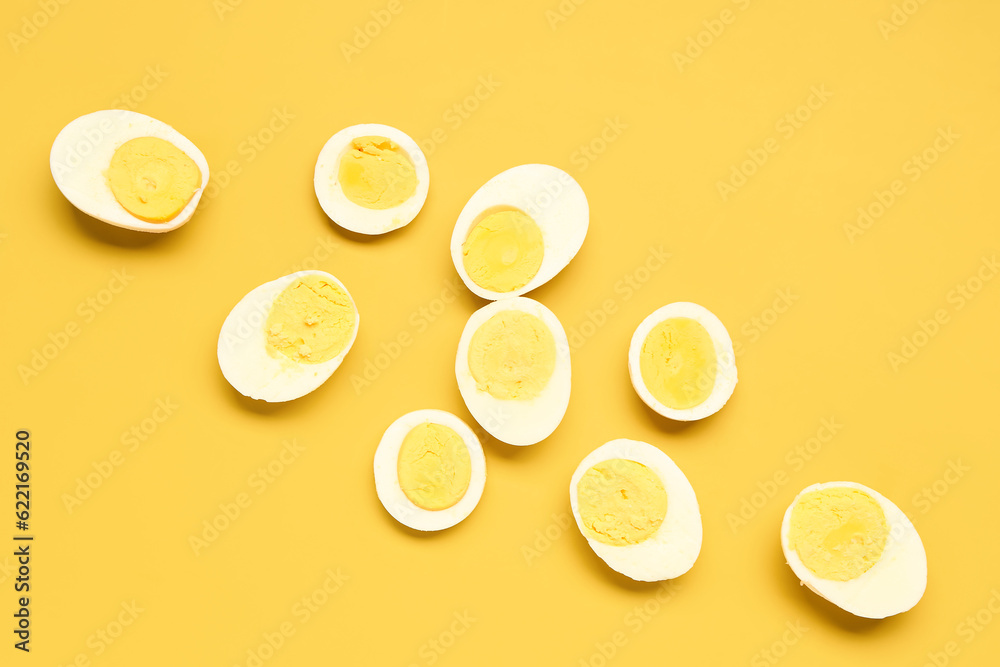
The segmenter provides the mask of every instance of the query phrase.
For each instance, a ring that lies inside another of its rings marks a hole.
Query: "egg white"
[[[718,412],[730,398],[738,381],[735,357],[732,341],[723,323],[712,313],[700,305],[688,302],[675,302],[659,308],[642,321],[632,336],[628,354],[628,368],[631,381],[640,398],[651,408],[661,415],[679,421],[690,421],[702,419]],[[651,331],[661,322],[671,318],[690,318],[703,325],[712,340],[717,361],[715,382],[711,393],[701,404],[685,409],[676,409],[666,406],[656,398],[646,386],[642,376],[640,362],[643,344]]]
[[[72,121],[61,130],[54,141],[50,153],[50,168],[57,187],[75,207],[90,216],[116,226],[137,231],[160,233],[178,228],[191,218],[209,181],[209,166],[202,152],[189,140],[167,124],[143,114],[127,110],[114,109],[98,111],[80,117]],[[115,151],[126,142],[139,137],[155,137],[168,141],[189,156],[199,167],[201,174],[201,184],[185,207],[173,219],[158,223],[145,221],[129,213],[116,199],[110,187],[106,174]]]
[[[871,488],[852,482],[829,482],[810,485],[798,493],[786,511],[781,526],[781,545],[787,563],[803,584],[822,597],[852,614],[865,618],[880,619],[909,610],[920,600],[926,588],[927,578],[926,552],[916,529],[904,513],[892,502]],[[848,581],[839,581],[820,578],[805,566],[796,552],[791,548],[788,539],[792,509],[805,493],[831,488],[852,488],[868,494],[880,504],[890,531],[886,545],[879,560],[868,570],[856,578]]]
[[[433,409],[424,409],[405,414],[392,423],[384,433],[376,450],[374,461],[374,476],[378,498],[389,513],[399,522],[413,529],[424,531],[437,531],[452,527],[463,520],[475,509],[482,495],[486,480],[486,466],[484,453],[480,442],[472,429],[456,416],[445,411]],[[426,422],[440,424],[454,430],[461,438],[467,447],[470,458],[470,481],[465,494],[455,505],[441,510],[427,510],[416,505],[408,499],[400,486],[398,476],[398,457],[403,439],[414,428]]]
[[[470,412],[478,423],[495,438],[508,444],[522,446],[536,444],[550,435],[560,423],[568,407],[571,387],[571,368],[569,344],[566,333],[555,314],[541,303],[525,297],[512,297],[493,302],[474,312],[469,318],[459,342],[455,368],[459,390]],[[515,310],[537,316],[552,332],[556,350],[555,366],[551,377],[538,396],[527,400],[508,400],[498,399],[478,388],[469,366],[468,353],[471,338],[480,327],[495,314],[510,310]]]
[[[287,275],[257,287],[240,300],[228,315],[221,328],[217,350],[220,367],[224,376],[237,391],[248,397],[269,402],[283,402],[298,398],[313,391],[326,381],[339,366],[355,341],[359,326],[360,318],[355,302],[344,284],[329,273],[317,270],[308,270]],[[302,364],[282,355],[276,358],[267,353],[265,324],[275,299],[282,291],[296,280],[307,275],[319,275],[343,289],[354,307],[354,326],[347,344],[336,357],[318,364]]]
[[[328,217],[344,229],[358,233],[370,235],[383,234],[400,228],[410,223],[416,216],[424,205],[429,190],[429,171],[426,157],[416,142],[405,133],[393,127],[379,124],[358,124],[338,131],[324,145],[318,157],[314,173],[314,186],[318,201]],[[339,171],[342,156],[348,151],[353,140],[364,136],[381,136],[392,140],[411,161],[416,172],[417,184],[414,194],[408,199],[397,206],[379,210],[367,208],[354,203],[345,196],[339,182]]]
[[[527,164],[511,168],[490,179],[470,198],[461,212],[454,227],[451,242],[452,259],[459,276],[471,291],[482,298],[492,300],[523,295],[549,281],[563,269],[579,251],[587,234],[589,223],[589,204],[581,187],[569,174],[555,167],[542,164]],[[544,246],[542,262],[536,275],[525,285],[509,292],[495,292],[477,285],[465,270],[462,247],[473,227],[486,213],[513,208],[528,214],[539,226]]]
[[[615,439],[597,448],[581,461],[570,481],[570,498],[571,508],[579,529],[594,552],[614,570],[638,581],[659,581],[676,578],[690,570],[699,556],[703,534],[700,509],[695,493],[688,479],[672,459],[659,449],[645,442],[626,439]],[[610,545],[590,538],[585,531],[578,505],[578,484],[585,473],[596,464],[613,459],[625,459],[643,464],[657,475],[663,484],[667,497],[667,511],[661,526],[649,539],[634,545]]]

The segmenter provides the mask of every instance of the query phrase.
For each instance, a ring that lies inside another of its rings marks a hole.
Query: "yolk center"
[[[663,320],[651,330],[643,344],[640,355],[640,370],[644,384],[658,401],[672,409],[687,409],[701,404],[711,395],[715,382],[717,367],[717,358],[713,342],[706,329],[698,322],[690,318],[676,317]]]
[[[355,324],[355,310],[350,298],[340,286],[319,275],[311,274],[295,280],[275,298],[265,324],[266,345],[268,353],[273,357],[283,356],[302,364],[318,364],[334,358],[345,348],[349,341]]]
[[[345,197],[353,203],[368,209],[382,210],[398,206],[414,195],[417,185],[416,171],[412,162],[399,146],[386,137],[366,136],[354,139],[341,158],[338,174],[339,185]]]
[[[471,478],[471,462],[468,449],[461,437],[452,429],[443,425],[428,422],[415,427],[404,437],[398,454],[397,473],[400,486],[405,496],[418,507],[432,511],[445,509],[458,503],[467,491]]]
[[[584,473],[577,485],[578,507],[585,534],[589,537],[605,544],[622,546],[641,543],[654,535],[659,529],[665,519],[667,507],[667,495],[661,479],[644,464],[625,459],[610,459],[596,464]]]
[[[109,186],[116,200],[130,213],[136,217],[149,222],[164,222],[173,219],[186,207],[201,184],[202,175],[198,165],[186,154],[170,142],[156,137],[139,137],[123,143],[114,153],[106,174]]]
[[[554,338],[548,326],[539,318],[534,315],[516,310],[498,312],[479,327],[471,338],[468,351],[469,367],[478,388],[496,398],[504,400],[526,400],[538,396],[547,384],[555,369],[556,351]]]
[[[488,214],[473,227],[463,245],[463,264],[470,278],[479,286],[497,292],[509,292],[524,286],[536,275],[541,265],[544,253],[544,243],[540,228],[531,217],[519,210],[504,210]]]

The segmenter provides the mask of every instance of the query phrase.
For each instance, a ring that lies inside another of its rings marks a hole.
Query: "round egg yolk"
[[[382,210],[398,206],[414,195],[417,185],[416,171],[412,162],[399,146],[387,138],[378,136],[365,136],[354,139],[340,159],[338,179],[341,190],[349,201],[364,208]]]
[[[797,501],[791,512],[788,542],[806,567],[821,578],[838,581],[849,581],[869,570],[881,557],[887,542],[889,530],[882,506],[866,492],[850,488],[828,488],[807,493]]]
[[[340,286],[319,275],[307,275],[294,281],[275,298],[265,323],[266,349],[272,357],[284,356],[296,362],[306,364],[318,364],[334,358],[347,346],[354,328],[356,317],[354,307],[349,296]]]
[[[402,441],[398,455],[397,468],[398,481],[405,496],[415,505],[425,510],[436,511],[448,508],[458,503],[467,491],[471,477],[471,463],[468,448],[460,436],[452,428],[439,424],[426,422],[410,430]]]
[[[701,404],[711,395],[715,382],[717,367],[717,358],[713,341],[705,328],[692,318],[674,317],[665,320],[656,325],[646,337],[640,352],[640,369],[643,382],[652,395],[662,404],[673,409],[687,409]]]
[[[186,154],[169,141],[155,137],[139,137],[123,143],[113,154],[106,176],[111,190],[116,200],[133,216],[149,222],[166,222],[177,216],[188,204],[201,184],[202,176],[198,165]]]
[[[623,546],[641,543],[654,535],[659,529],[666,515],[667,505],[667,495],[661,479],[645,465],[635,461],[624,459],[610,459],[594,465],[584,473],[577,485],[578,509],[585,533],[590,538],[609,545]]]
[[[516,310],[508,310],[495,314],[475,331],[471,338],[468,350],[468,361],[470,370],[479,390],[487,392],[495,398],[503,400],[526,400],[538,396],[547,384],[554,371],[556,359],[556,348],[554,338],[548,326],[539,318],[534,315]]]
[[[531,217],[519,210],[504,210],[486,215],[471,230],[462,247],[464,268],[471,279],[479,286],[495,292],[509,292],[524,286],[536,275],[541,265],[544,253],[544,243],[540,228]]]

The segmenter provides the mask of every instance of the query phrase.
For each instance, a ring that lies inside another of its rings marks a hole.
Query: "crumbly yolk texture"
[[[659,402],[673,409],[687,409],[701,404],[711,395],[715,382],[717,366],[717,359],[713,342],[705,327],[691,318],[676,317],[664,320],[653,328],[644,341],[640,355],[640,371],[645,386]]]
[[[396,207],[412,197],[417,187],[416,171],[412,162],[399,146],[388,138],[377,136],[365,136],[354,139],[341,158],[338,177],[340,187],[348,201],[365,208],[380,210]]]
[[[472,336],[468,350],[468,359],[470,370],[479,390],[487,392],[495,398],[503,400],[527,400],[538,396],[548,383],[554,371],[556,359],[556,348],[554,338],[548,326],[537,316],[517,310],[510,310],[497,313],[479,327]]]
[[[296,362],[306,364],[318,364],[334,358],[346,347],[353,332],[356,316],[353,304],[347,293],[338,285],[321,276],[307,275],[294,281],[275,298],[265,323],[266,349],[272,357],[284,356]]]
[[[544,255],[544,243],[540,228],[531,217],[519,210],[504,210],[487,215],[474,226],[463,244],[463,264],[468,275],[479,286],[495,292],[509,292],[524,286],[537,274]]]
[[[620,546],[638,544],[652,537],[659,529],[666,515],[667,505],[667,495],[661,479],[645,465],[635,461],[624,459],[610,459],[594,465],[584,473],[577,485],[578,509],[586,536],[605,544]]]
[[[198,165],[186,154],[169,141],[155,137],[139,137],[123,143],[114,153],[106,174],[111,191],[118,202],[132,215],[148,222],[166,222],[177,216],[188,204],[201,184],[202,176]]]
[[[871,568],[881,557],[887,541],[889,530],[884,513],[879,503],[867,493],[853,488],[829,488],[810,492],[801,497],[792,509],[788,539],[790,546],[808,569],[821,578],[838,581],[853,580]]]
[[[403,439],[398,455],[397,472],[400,487],[407,498],[418,507],[431,511],[443,510],[457,504],[466,493],[471,479],[471,463],[468,449],[461,437],[451,428],[441,424],[427,422],[414,427]]]

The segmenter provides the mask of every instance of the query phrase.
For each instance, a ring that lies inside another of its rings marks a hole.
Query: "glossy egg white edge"
[[[217,351],[220,367],[225,378],[237,391],[248,397],[269,402],[285,402],[308,394],[323,384],[340,365],[356,339],[360,321],[360,316],[354,299],[341,281],[327,272],[316,270],[306,270],[287,275],[257,287],[240,300],[225,319],[220,332]],[[299,364],[287,358],[274,358],[266,350],[265,324],[275,299],[282,291],[297,279],[308,275],[319,275],[333,282],[347,293],[354,308],[355,320],[353,330],[346,346],[336,357],[318,364]]]
[[[657,309],[641,322],[632,336],[628,354],[628,368],[631,381],[640,398],[651,408],[661,415],[679,421],[690,421],[702,419],[718,412],[730,398],[738,381],[733,344],[725,325],[710,311],[702,306],[689,302],[674,302]],[[712,340],[718,364],[715,381],[711,394],[700,404],[688,409],[676,409],[668,407],[655,398],[646,386],[641,373],[640,361],[643,344],[654,327],[664,320],[675,317],[688,318],[695,320],[704,327]]]
[[[342,129],[333,135],[322,148],[316,163],[314,175],[314,186],[317,198],[326,215],[339,226],[353,232],[370,235],[379,235],[398,229],[410,223],[421,210],[427,198],[429,187],[429,170],[426,158],[419,146],[410,136],[395,127],[379,124],[359,124]],[[365,136],[383,136],[395,142],[409,158],[415,169],[417,180],[416,190],[411,197],[396,207],[378,210],[366,208],[351,201],[344,195],[339,182],[339,171],[341,159],[353,140]]]
[[[852,482],[830,482],[810,485],[798,493],[786,511],[781,526],[781,545],[787,563],[802,583],[815,593],[854,615],[866,618],[878,619],[904,612],[912,608],[922,598],[927,582],[927,565],[925,549],[915,528],[907,517],[894,503],[871,488]],[[849,581],[837,581],[820,578],[804,565],[796,552],[790,547],[788,539],[792,509],[806,493],[831,488],[848,488],[860,490],[875,499],[882,507],[889,529],[889,535],[880,560],[859,577]]]
[[[508,169],[489,180],[470,198],[457,219],[451,239],[451,254],[457,272],[468,288],[479,297],[490,300],[520,296],[551,280],[576,256],[584,241],[589,227],[589,204],[581,186],[567,173],[555,167],[542,164],[525,164]],[[462,247],[472,228],[483,212],[498,207],[513,207],[529,215],[538,225],[543,238],[544,250],[542,262],[536,275],[522,287],[507,293],[496,292],[480,287],[470,277],[464,267]]]
[[[166,232],[178,228],[191,218],[210,179],[209,166],[202,152],[189,140],[167,124],[143,114],[127,110],[114,109],[94,112],[75,119],[65,126],[54,140],[50,154],[50,168],[57,187],[74,206],[86,214],[110,224],[132,230],[156,233]],[[106,173],[115,152],[125,142],[140,137],[156,137],[170,142],[190,157],[198,166],[201,172],[201,184],[185,207],[174,219],[161,223],[148,222],[129,213],[116,199],[107,180]]]
[[[669,456],[649,443],[626,439],[616,439],[598,447],[582,460],[573,475],[570,484],[571,509],[579,529],[594,552],[614,570],[637,581],[659,581],[679,577],[691,569],[700,554],[703,532],[700,509],[693,487],[685,475]],[[647,540],[638,544],[622,546],[609,545],[590,538],[585,532],[579,510],[577,487],[584,474],[594,465],[610,459],[625,459],[644,464],[659,477],[667,494],[667,511],[659,530]]]
[[[472,429],[456,416],[448,412],[434,409],[424,409],[408,413],[394,421],[383,434],[374,456],[374,477],[378,498],[389,514],[399,522],[413,529],[425,531],[437,531],[452,527],[466,518],[478,504],[484,490],[486,479],[486,463],[482,446]],[[398,478],[398,457],[403,439],[415,427],[426,422],[440,424],[451,428],[461,437],[469,452],[471,468],[469,486],[461,499],[451,507],[434,511],[420,508],[408,499],[400,486]]]
[[[495,438],[510,445],[522,446],[533,445],[547,438],[560,424],[568,407],[571,390],[571,372],[570,349],[566,333],[556,315],[541,303],[526,297],[513,297],[492,302],[474,312],[466,324],[459,342],[455,365],[456,377],[460,392],[470,412],[478,423]],[[494,315],[507,310],[516,310],[536,316],[551,330],[556,348],[555,367],[549,381],[538,396],[529,400],[501,400],[478,388],[469,366],[468,357],[469,344],[475,332]]]

